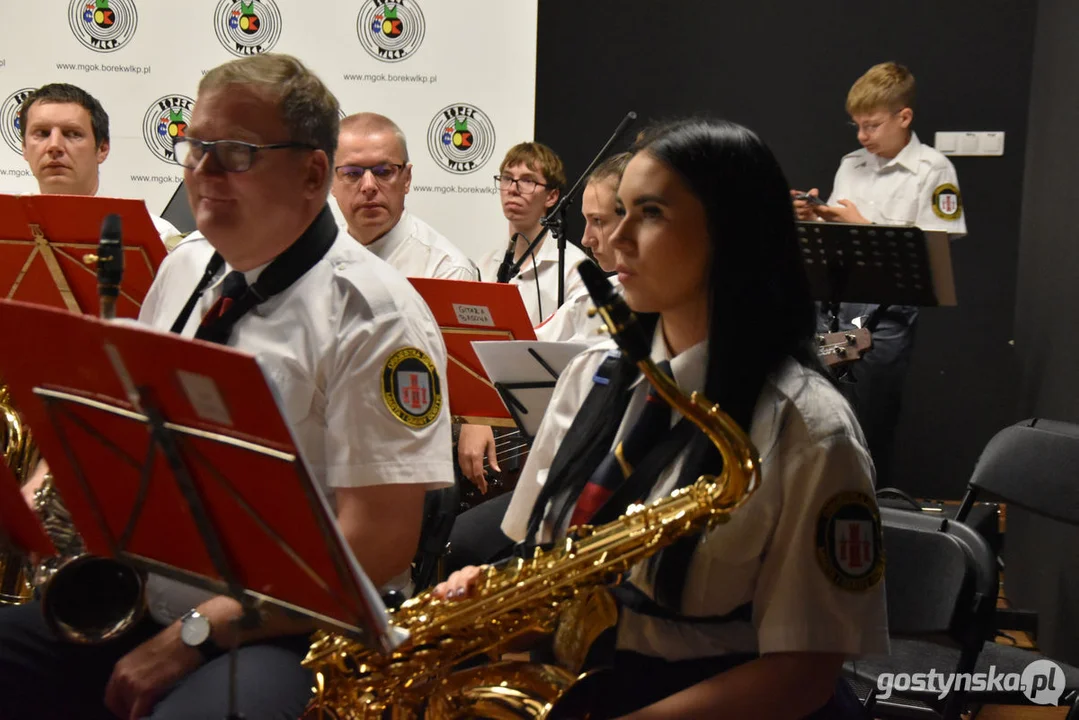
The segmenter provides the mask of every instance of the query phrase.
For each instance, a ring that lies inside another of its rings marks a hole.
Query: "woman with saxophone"
[[[838,674],[847,656],[888,651],[880,522],[873,495],[874,470],[855,416],[818,361],[814,347],[814,308],[803,269],[787,182],[771,151],[749,130],[728,122],[682,121],[655,129],[640,139],[618,189],[620,223],[610,239],[625,300],[652,339],[651,358],[687,393],[697,391],[722,408],[749,436],[761,459],[759,487],[720,525],[681,540],[632,568],[617,594],[621,607],[605,659],[614,669],[596,716],[643,718],[862,718],[858,701]],[[599,525],[625,511],[627,502],[657,499],[722,468],[720,451],[650,390],[650,384],[613,343],[602,343],[576,357],[562,374],[503,523],[503,532],[525,546],[553,542],[581,524]],[[467,603],[482,572],[474,566],[455,573],[434,592],[452,602]]]

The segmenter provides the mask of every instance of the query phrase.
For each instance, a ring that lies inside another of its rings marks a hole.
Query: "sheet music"
[[[589,344],[581,343],[528,341],[474,341],[473,347],[490,381],[504,385],[540,383],[550,383],[549,387],[511,389],[512,394],[525,407],[526,411],[519,411],[524,431],[534,437],[553,394],[553,384],[572,359],[581,352],[589,348]]]

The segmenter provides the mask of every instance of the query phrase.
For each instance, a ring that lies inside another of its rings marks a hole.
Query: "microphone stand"
[[[637,117],[636,112],[630,110],[620,122],[613,133],[593,160],[566,194],[560,197],[559,201],[541,221],[542,229],[529,245],[519,260],[512,264],[510,277],[514,277],[533,250],[543,239],[549,231],[555,238],[558,244],[559,260],[558,289],[558,308],[564,303],[565,263],[566,240],[564,226],[566,211],[582,188],[584,181],[607,153],[609,149]]]

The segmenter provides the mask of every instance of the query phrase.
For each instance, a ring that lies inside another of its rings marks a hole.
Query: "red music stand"
[[[443,335],[448,357],[447,384],[450,389],[450,408],[454,423],[486,425],[501,427],[518,427],[511,410],[515,402],[510,393],[498,388],[488,377],[472,346],[473,341],[510,340],[535,340],[535,334],[517,286],[510,284],[423,278],[408,278],[431,309]]]
[[[0,369],[33,432],[89,554],[114,557],[133,566],[240,600],[249,611],[259,602],[311,617],[319,627],[356,637],[369,646],[388,651],[400,644],[408,634],[388,625],[385,606],[348,547],[320,490],[315,485],[257,359],[235,350],[128,323],[118,323],[0,299],[0,333],[19,334],[21,352],[0,354]]]
[[[0,297],[70,310],[79,313],[96,314],[98,302],[95,258],[103,219],[110,214],[120,214],[123,230],[124,273],[116,308],[117,317],[137,317],[142,302],[167,252],[142,200],[66,195],[0,195]]]

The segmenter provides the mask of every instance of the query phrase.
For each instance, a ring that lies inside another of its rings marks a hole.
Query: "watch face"
[[[207,641],[210,635],[210,625],[209,621],[205,616],[196,613],[189,616],[182,621],[181,628],[181,638],[184,643],[191,647],[197,647]]]

